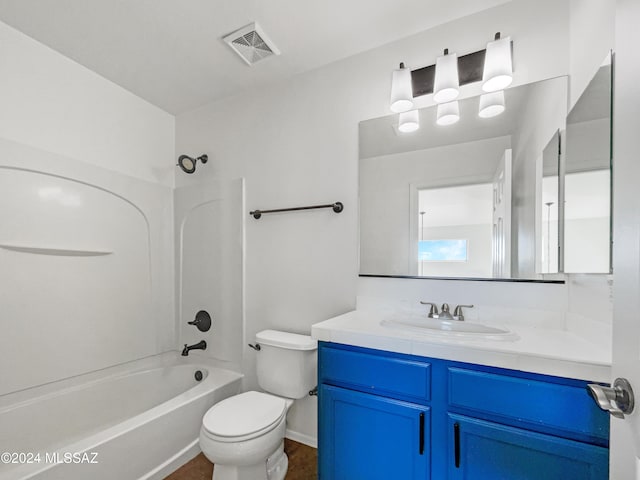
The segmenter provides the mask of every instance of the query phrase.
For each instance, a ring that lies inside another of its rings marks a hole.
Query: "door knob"
[[[632,413],[634,406],[634,394],[630,383],[625,378],[617,378],[614,382],[613,388],[595,384],[587,384],[587,391],[601,409],[608,412],[615,417],[623,419],[625,415]]]

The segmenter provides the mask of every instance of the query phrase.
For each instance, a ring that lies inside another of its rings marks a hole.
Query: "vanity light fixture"
[[[399,114],[399,119],[398,130],[403,133],[409,133],[417,131],[419,128],[419,114],[418,110],[412,110],[407,112],[403,112]]]
[[[493,92],[503,90],[511,84],[513,79],[511,40],[510,36],[502,38],[500,32],[495,33],[495,40],[487,44],[483,71],[482,86],[483,91],[488,92]]]
[[[434,84],[433,92],[434,90],[433,100],[437,103],[444,103],[453,101],[459,96],[459,91],[458,56],[454,53],[450,54],[446,48],[443,55],[438,57],[436,61]]]
[[[453,102],[444,103],[437,105],[437,117],[436,122],[438,125],[445,126],[454,124],[459,121],[460,117],[459,106],[459,101],[451,101]]]
[[[479,116],[482,118],[490,118],[499,115],[505,111],[505,97],[503,89],[498,91],[484,94],[480,96],[479,105]]]
[[[433,101],[438,104],[437,123],[441,125],[449,125],[457,122],[460,118],[458,103],[454,103],[460,93],[460,86],[482,81],[482,90],[487,93],[497,93],[493,96],[485,95],[480,100],[479,117],[488,118],[501,114],[505,109],[504,90],[513,82],[512,46],[511,37],[503,37],[498,31],[493,40],[487,44],[486,49],[473,52],[460,56],[445,49],[444,54],[438,57],[435,64],[413,70],[407,69],[403,62],[392,74],[391,102],[390,110],[395,113],[407,113],[414,108],[413,98],[433,94]],[[402,132],[414,131],[418,129],[417,112],[399,118],[398,130]],[[439,106],[452,103],[448,106]]]
[[[395,113],[407,112],[413,108],[413,98],[412,83],[411,70],[406,68],[405,67],[404,63],[400,63],[399,69],[393,71],[392,78],[392,84],[390,106],[391,111]]]

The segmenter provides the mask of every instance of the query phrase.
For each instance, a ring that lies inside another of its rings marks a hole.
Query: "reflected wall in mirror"
[[[539,196],[537,221],[539,221],[536,231],[539,232],[537,239],[537,256],[539,260],[538,271],[543,274],[557,273],[559,269],[559,261],[561,257],[559,235],[559,178],[559,163],[558,159],[561,152],[561,132],[557,130],[543,151],[542,170],[542,191]]]
[[[565,170],[564,181],[565,210],[564,215],[564,273],[611,273],[611,244],[612,240],[611,217],[611,170],[612,166],[611,143],[612,69],[611,55],[609,55],[572,109],[567,118]]]
[[[459,101],[460,120],[453,125],[443,126],[436,124],[437,107],[431,107],[419,110],[420,129],[412,133],[398,132],[398,115],[393,115],[360,122],[360,274],[434,277],[543,279],[546,273],[557,272],[558,214],[543,206],[543,190],[552,190],[555,181],[557,210],[558,167],[559,157],[553,146],[558,131],[565,129],[567,97],[567,76],[507,89],[505,95],[506,111],[493,118],[479,118],[479,96]],[[555,255],[542,256],[543,249],[555,251]]]

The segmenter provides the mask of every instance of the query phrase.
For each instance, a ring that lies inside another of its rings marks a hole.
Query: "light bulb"
[[[390,105],[391,111],[395,113],[405,112],[413,108],[413,98],[411,72],[410,70],[405,68],[404,63],[400,63],[399,69],[393,71],[392,78],[392,83]]]
[[[504,91],[501,90],[496,92],[487,93],[480,96],[479,105],[479,116],[483,118],[490,118],[499,115],[505,111],[505,100]]]
[[[483,80],[482,89],[486,92],[493,92],[505,89],[513,82],[511,46],[511,37],[500,38],[500,33],[497,33],[494,41],[487,43],[483,73]]]
[[[458,101],[455,101],[447,103],[439,104],[437,107],[437,116],[436,123],[442,126],[451,125],[459,121],[460,117],[459,109],[459,105]]]
[[[411,110],[411,111],[400,113],[399,117],[399,121],[398,130],[403,133],[409,133],[414,132],[419,129],[419,114],[418,110]]]
[[[459,87],[458,66],[457,53],[449,54],[446,48],[444,55],[438,57],[436,62],[434,84],[434,93],[433,98],[436,103],[445,103],[455,100],[459,94]]]

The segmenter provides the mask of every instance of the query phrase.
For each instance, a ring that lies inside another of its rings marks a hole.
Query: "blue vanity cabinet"
[[[431,411],[429,402],[431,391],[431,365],[427,362],[414,360],[392,355],[382,356],[375,352],[357,351],[346,348],[333,348],[321,344],[319,351],[319,448],[320,455],[319,474],[321,479],[334,480],[379,479],[426,480],[430,478],[430,454]]]
[[[569,480],[600,480],[608,478],[608,449],[585,443],[467,417],[449,414],[449,431],[448,480],[486,480],[490,479],[521,480],[556,479]]]
[[[325,342],[319,342],[319,472],[321,480],[356,479],[449,480],[530,480],[542,478],[549,480],[606,480],[608,476],[609,417],[599,410],[586,392],[586,382],[504,369],[400,354]]]
[[[324,419],[320,449],[324,453],[320,477],[335,480],[382,479],[423,480],[429,478],[429,451],[427,443],[430,430],[430,413],[428,407],[337,387],[322,385],[320,389]]]

